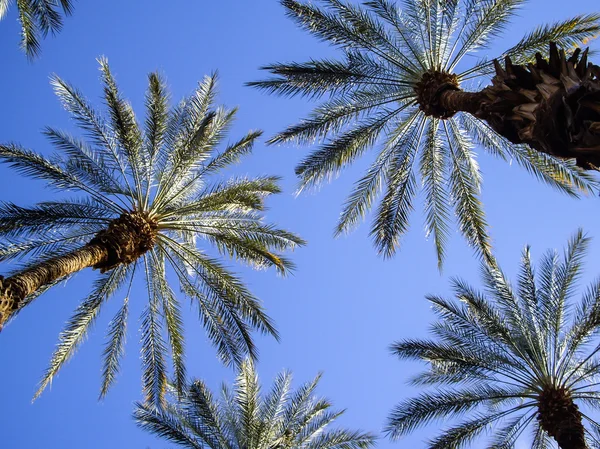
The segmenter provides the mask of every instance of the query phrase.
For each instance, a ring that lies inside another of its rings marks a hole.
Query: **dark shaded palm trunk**
[[[67,254],[50,259],[6,278],[0,277],[0,330],[13,313],[18,310],[22,301],[41,287],[55,282],[69,275],[89,267],[98,269],[102,272],[109,270],[121,264],[131,263],[154,246],[158,226],[144,214],[134,212],[123,214],[117,219],[113,220],[105,230],[101,231],[85,246]]]
[[[575,159],[578,166],[587,169],[597,169],[600,165],[600,67],[587,62],[587,49],[582,55],[578,48],[568,60],[563,50],[559,52],[555,45],[551,45],[549,60],[543,59],[540,54],[536,55],[536,63],[525,66],[512,64],[510,59],[506,58],[504,69],[495,61],[496,74],[492,80],[492,85],[474,93],[461,91],[455,75],[437,72],[423,77],[416,89],[422,109],[430,115],[447,119],[459,111],[469,113],[487,122],[492,129],[515,144],[526,144],[538,151],[566,159]]]
[[[108,256],[108,251],[105,246],[98,244],[89,244],[68,254],[51,259],[27,270],[22,271],[10,277],[0,279],[0,329],[14,312],[18,309],[21,301],[41,287],[52,283],[68,275],[103,262]]]
[[[585,431],[582,422],[582,414],[566,389],[546,388],[540,395],[538,409],[538,420],[542,429],[546,431],[558,444],[561,449],[586,449],[585,438]]]

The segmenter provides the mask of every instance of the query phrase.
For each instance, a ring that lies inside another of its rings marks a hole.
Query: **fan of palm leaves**
[[[212,247],[223,256],[244,262],[257,269],[273,267],[285,275],[294,265],[278,252],[304,244],[302,239],[263,221],[264,199],[280,191],[277,177],[240,177],[215,181],[213,176],[248,154],[261,132],[253,131],[219,151],[237,110],[214,106],[216,76],[207,76],[191,96],[170,109],[168,91],[163,79],[156,73],[150,74],[146,101],[147,115],[143,124],[139,124],[130,105],[122,98],[106,60],[100,62],[108,120],[97,113],[79,91],[58,77],[51,79],[55,92],[88,139],[84,141],[57,129],[48,128],[44,131],[58,152],[51,157],[45,157],[16,145],[0,145],[0,162],[7,163],[25,176],[43,180],[58,191],[79,193],[71,198],[40,203],[33,207],[22,207],[9,203],[0,204],[0,261],[26,260],[5,283],[42,268],[62,268],[63,260],[83,248],[108,246],[104,251],[116,260],[95,265],[103,271],[90,293],[67,323],[37,395],[45,388],[83,340],[108,298],[122,290],[125,300],[109,327],[105,350],[101,397],[106,394],[117,373],[123,353],[132,282],[137,278],[143,279],[148,300],[141,319],[141,338],[144,390],[149,403],[162,402],[167,382],[167,353],[170,348],[176,387],[181,389],[185,381],[183,314],[175,286],[197,306],[200,318],[223,363],[239,364],[247,356],[257,356],[250,331],[257,330],[277,337],[277,332],[257,299],[217,256],[200,248]],[[19,302],[19,310],[28,305],[40,290]],[[110,239],[124,229],[125,241]],[[129,241],[139,239],[132,253]],[[85,264],[70,271],[86,268]]]
[[[456,301],[434,296],[428,298],[440,320],[432,325],[433,339],[409,339],[393,344],[392,351],[402,359],[425,361],[429,369],[413,378],[413,384],[433,389],[400,403],[391,413],[387,430],[393,438],[397,438],[433,421],[461,418],[459,423],[443,430],[429,442],[428,447],[441,449],[462,448],[487,431],[494,428],[494,436],[489,448],[514,448],[517,440],[530,427],[534,431],[533,449],[544,449],[551,446],[550,437],[554,438],[562,449],[584,449],[588,447],[600,447],[600,423],[584,406],[591,410],[600,408],[600,362],[597,338],[600,332],[600,279],[596,281],[586,290],[576,308],[571,304],[581,273],[582,261],[589,241],[580,230],[570,241],[562,259],[553,250],[543,256],[536,271],[533,267],[528,246],[523,253],[516,287],[512,285],[498,268],[483,267],[486,292],[480,292],[460,280],[453,281]]]
[[[376,248],[386,256],[394,255],[401,237],[407,231],[419,177],[424,191],[426,230],[433,235],[439,266],[443,263],[453,213],[465,238],[487,261],[491,260],[487,223],[479,196],[482,180],[475,150],[476,144],[503,160],[514,160],[539,179],[573,196],[596,188],[594,177],[578,170],[574,161],[559,160],[525,146],[513,145],[493,132],[487,124],[464,112],[450,117],[436,117],[428,112],[428,105],[417,93],[425,88],[428,75],[444,74],[456,86],[488,77],[494,72],[493,61],[483,56],[472,67],[464,63],[464,58],[488,47],[500,34],[526,0],[404,0],[397,3],[387,0],[364,1],[361,5],[334,0],[318,0],[315,4],[289,0],[281,0],[288,16],[302,28],[344,51],[342,58],[275,64],[263,67],[272,74],[271,78],[249,84],[271,93],[287,96],[327,97],[308,118],[272,137],[271,143],[322,143],[296,167],[301,190],[330,179],[373,147],[378,147],[378,154],[347,200],[336,228],[336,235],[350,231],[379,200],[371,231]],[[519,64],[533,60],[536,52],[545,51],[551,41],[565,48],[598,34],[600,15],[590,13],[536,28],[502,54]]]
[[[329,430],[329,426],[344,412],[330,411],[331,402],[313,396],[320,376],[298,388],[295,392],[291,391],[291,375],[288,371],[279,374],[267,395],[261,396],[259,380],[252,361],[242,363],[233,390],[223,384],[221,391],[221,400],[216,400],[203,382],[198,380],[189,385],[178,401],[169,404],[162,410],[146,404],[138,404],[134,415],[140,427],[183,447],[198,449],[207,447],[214,449],[365,449],[373,445],[375,437],[367,433],[342,429]]]
[[[34,58],[39,55],[41,49],[40,44],[40,36],[45,37],[49,34],[56,34],[62,27],[63,23],[63,19],[62,15],[70,15],[73,10],[73,0],[16,0],[16,4],[18,11],[21,28],[21,47],[30,59]],[[4,18],[9,9],[12,0],[0,0],[0,21]]]

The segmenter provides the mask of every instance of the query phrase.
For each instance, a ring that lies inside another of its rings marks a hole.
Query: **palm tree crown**
[[[28,209],[9,203],[0,204],[0,261],[17,260],[26,257],[26,264],[10,277],[0,281],[2,313],[14,315],[42,291],[72,273],[89,266],[104,272],[66,325],[37,395],[44,389],[82,341],[106,300],[121,289],[127,298],[109,326],[104,358],[102,396],[106,393],[117,372],[124,345],[129,293],[135,277],[144,279],[148,300],[141,319],[143,386],[148,402],[161,402],[166,388],[167,348],[171,350],[176,386],[181,389],[185,381],[183,326],[180,302],[168,277],[178,280],[179,289],[198,306],[200,317],[223,363],[237,363],[256,354],[250,331],[254,329],[277,337],[276,331],[257,298],[214,256],[197,246],[203,240],[222,255],[242,261],[258,269],[274,267],[283,275],[294,265],[278,252],[304,244],[299,237],[262,221],[265,197],[280,192],[276,177],[234,178],[224,181],[211,181],[211,176],[234,163],[250,151],[261,132],[255,130],[218,152],[237,110],[214,106],[216,76],[206,77],[191,96],[170,109],[167,86],[157,73],[150,74],[146,101],[147,115],[142,127],[138,122],[130,105],[121,96],[106,60],[99,60],[109,118],[106,122],[77,90],[56,76],[52,81],[56,94],[87,136],[87,142],[50,127],[44,131],[59,152],[49,159],[13,144],[0,146],[0,159],[24,175],[44,180],[55,189],[80,193],[79,197],[42,203]],[[165,327],[169,345],[162,338]]]
[[[39,55],[41,49],[39,40],[41,34],[44,38],[49,34],[56,34],[62,27],[63,23],[63,19],[62,15],[70,15],[73,10],[73,0],[16,0],[19,16],[19,21],[21,25],[21,46],[28,58],[32,59]],[[2,20],[6,14],[13,0],[0,0],[0,20]]]
[[[449,91],[458,92],[460,85],[495,72],[493,62],[485,57],[470,68],[461,63],[465,56],[485,47],[498,36],[525,0],[403,0],[397,5],[390,0],[369,0],[357,5],[337,0],[319,0],[320,6],[292,0],[280,0],[289,17],[313,35],[338,47],[343,51],[343,58],[269,65],[263,68],[273,75],[269,80],[248,83],[269,92],[287,96],[328,97],[308,118],[273,137],[271,143],[322,141],[322,145],[295,168],[303,190],[331,178],[375,145],[379,147],[377,157],[346,201],[335,234],[350,232],[380,198],[371,232],[377,249],[386,256],[395,254],[401,236],[406,232],[420,176],[424,191],[427,234],[433,234],[439,265],[443,262],[453,208],[461,231],[469,243],[490,261],[490,245],[484,213],[480,202],[481,174],[473,147],[477,144],[504,160],[514,159],[538,178],[571,195],[589,191],[595,185],[592,177],[578,170],[574,161],[559,160],[524,145],[513,145],[493,132],[489,124],[473,115],[438,108],[439,93]],[[562,46],[570,46],[597,33],[600,15],[581,15],[561,22],[536,28],[503,54],[519,64],[535,60],[534,54],[547,48],[551,40]]]
[[[575,309],[569,303],[575,292],[588,240],[580,230],[570,242],[562,260],[552,251],[544,254],[535,276],[528,247],[523,252],[516,289],[499,269],[483,267],[486,292],[479,292],[458,279],[452,282],[457,300],[453,301],[434,296],[428,298],[440,320],[431,326],[434,339],[409,339],[394,344],[391,350],[401,358],[424,361],[429,365],[428,370],[414,377],[413,384],[436,388],[401,403],[391,413],[387,430],[394,439],[436,419],[467,417],[453,427],[447,428],[428,443],[430,448],[461,448],[490,428],[495,428],[494,440],[488,447],[511,448],[529,426],[533,427],[533,449],[549,448],[549,437],[553,437],[563,449],[574,448],[596,447],[600,442],[600,425],[579,409],[579,405],[600,408],[600,394],[597,390],[600,369],[599,346],[593,342],[600,331],[600,280],[596,280],[585,293]]]
[[[279,374],[268,394],[262,397],[259,382],[253,363],[248,360],[241,365],[233,390],[223,384],[221,391],[221,401],[215,400],[203,381],[194,381],[185,391],[179,400],[160,410],[147,405],[138,404],[135,413],[135,417],[140,427],[181,446],[193,449],[208,447],[212,449],[364,449],[372,447],[375,437],[367,433],[341,429],[329,430],[328,426],[344,412],[330,412],[331,404],[327,400],[318,398],[313,395],[320,376],[303,385],[294,392],[290,391],[291,374],[287,372]]]

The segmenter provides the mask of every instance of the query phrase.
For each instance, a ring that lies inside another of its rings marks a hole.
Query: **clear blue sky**
[[[320,371],[325,373],[319,390],[337,406],[348,410],[340,422],[346,426],[379,432],[392,405],[414,392],[405,381],[421,367],[396,360],[388,353],[388,345],[399,338],[425,336],[432,316],[424,296],[429,293],[450,295],[449,278],[457,275],[478,284],[478,266],[464,242],[454,233],[444,273],[438,273],[432,242],[425,240],[422,211],[417,207],[401,252],[393,260],[381,260],[370,245],[367,224],[348,237],[333,240],[332,230],[346,194],[368,162],[369,156],[317,193],[294,197],[294,166],[307,152],[306,148],[266,147],[263,140],[236,171],[241,173],[282,175],[285,192],[270,201],[269,219],[303,236],[310,244],[292,255],[299,268],[294,275],[284,280],[272,272],[255,272],[239,267],[247,283],[261,297],[281,332],[282,342],[259,338],[260,358],[259,371],[266,384],[284,367],[294,371],[296,381],[306,381]],[[252,128],[262,128],[268,137],[305,115],[312,108],[309,101],[276,98],[245,87],[244,82],[261,78],[258,66],[277,61],[298,61],[335,54],[334,50],[297,29],[275,0],[145,0],[76,1],[75,12],[58,36],[44,40],[42,57],[31,64],[18,49],[19,31],[15,7],[0,24],[0,142],[14,141],[44,153],[51,149],[39,132],[46,125],[73,130],[73,126],[53,94],[47,79],[53,71],[74,84],[99,105],[100,89],[96,57],[106,55],[123,91],[141,117],[147,73],[157,69],[166,75],[175,100],[189,93],[203,76],[217,69],[220,75],[220,103],[240,106],[239,118],[230,135],[232,141]],[[134,292],[125,358],[120,377],[106,400],[98,402],[102,345],[107,325],[119,304],[118,297],[105,308],[88,340],[38,401],[30,404],[36,385],[49,360],[61,328],[86,291],[94,274],[90,269],[41,297],[0,334],[0,441],[8,449],[71,448],[165,448],[169,445],[138,430],[130,416],[134,402],[141,397],[138,320],[143,292]],[[530,243],[537,258],[546,248],[561,248],[579,225],[594,236],[585,281],[600,274],[597,261],[600,256],[599,198],[572,200],[535,181],[515,164],[510,165],[482,154],[479,161],[485,178],[483,196],[497,256],[507,272],[514,273],[522,245]],[[567,2],[555,0],[532,0],[497,45],[503,47],[514,43],[525,30],[539,23],[593,11],[597,0]],[[205,379],[212,387],[232,378],[232,371],[220,366],[192,310],[186,314],[188,368],[191,375]],[[6,166],[0,166],[0,199],[26,206],[52,195],[42,184],[17,177]],[[382,439],[378,447],[421,447],[427,430],[396,444]]]

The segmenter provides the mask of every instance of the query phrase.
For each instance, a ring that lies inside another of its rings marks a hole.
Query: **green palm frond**
[[[90,296],[83,302],[67,325],[36,397],[51,381],[58,370],[72,354],[97,316],[101,305],[123,285],[137,277],[144,278],[148,301],[141,320],[141,345],[144,393],[149,406],[163,406],[172,361],[173,385],[178,394],[183,392],[186,376],[185,362],[184,315],[176,290],[180,290],[198,306],[199,318],[225,364],[240,364],[246,357],[257,357],[253,330],[279,338],[274,323],[266,314],[261,303],[221,259],[234,259],[258,269],[273,267],[284,276],[295,267],[283,253],[306,243],[300,237],[264,221],[265,203],[270,196],[281,192],[278,177],[270,176],[219,178],[213,177],[250,153],[261,132],[253,131],[225,146],[227,131],[235,118],[236,110],[215,106],[216,75],[206,77],[189,97],[172,108],[166,83],[157,73],[150,74],[146,98],[147,113],[144,121],[138,121],[129,103],[122,95],[105,58],[99,59],[107,118],[95,110],[78,90],[54,75],[51,82],[57,95],[84,135],[82,139],[50,127],[43,131],[58,152],[48,158],[14,144],[0,145],[0,160],[26,176],[43,180],[54,189],[73,193],[68,199],[40,203],[32,207],[21,207],[11,203],[0,203],[0,260],[15,260],[31,268],[95,242],[124,217],[142,217],[156,235],[151,237],[152,244],[143,251],[110,267]],[[128,292],[126,301],[109,326],[104,358],[101,398],[105,396],[116,377],[123,352],[129,310],[135,299]],[[208,256],[210,246],[224,257]],[[22,304],[29,304],[30,298],[24,298]]]
[[[102,377],[103,380],[100,395],[102,399],[107,393],[110,387],[114,381],[119,369],[120,360],[124,353],[124,349],[128,315],[129,311],[128,304],[129,298],[126,297],[122,307],[119,310],[111,322],[109,327],[108,334],[109,339],[106,345],[103,353],[104,359]]]
[[[512,285],[497,266],[483,265],[485,292],[478,291],[459,279],[453,281],[455,301],[433,296],[427,297],[439,319],[430,329],[435,338],[403,340],[392,345],[392,350],[399,358],[425,362],[429,369],[413,377],[413,384],[430,388],[418,396],[402,401],[390,414],[386,431],[394,440],[434,421],[447,421],[449,425],[427,443],[430,448],[463,448],[492,428],[493,448],[512,448],[527,430],[533,427],[535,448],[548,448],[549,438],[556,438],[560,445],[560,434],[549,423],[555,420],[585,423],[580,429],[580,437],[591,443],[593,420],[577,408],[578,403],[594,409],[600,406],[598,393],[595,389],[600,371],[599,346],[588,344],[600,329],[600,284],[596,281],[583,296],[577,308],[571,309],[589,240],[580,229],[570,241],[562,259],[554,252],[545,253],[536,269],[527,246],[523,252],[516,284]],[[565,419],[547,396],[553,392],[571,408],[575,403],[574,414]],[[558,413],[558,418],[548,418],[548,413]]]
[[[425,191],[425,201],[426,221],[428,232],[432,233],[434,237],[439,269],[441,268],[445,255],[446,242],[449,236],[448,222],[449,218],[449,198],[444,181],[444,167],[449,156],[448,151],[440,144],[438,134],[439,120],[433,120],[427,125],[426,134],[426,139],[420,161],[420,169]]]
[[[63,25],[64,17],[72,14],[73,10],[73,0],[61,0],[58,2],[55,0],[16,0],[16,6],[18,10],[18,14],[21,27],[21,47],[29,59],[31,60],[38,56],[41,50],[40,37],[46,38],[48,34],[55,34],[60,31]],[[0,0],[0,21],[4,18],[8,11],[12,0]]]
[[[16,237],[35,236],[51,227],[55,229],[77,225],[107,225],[113,212],[100,204],[85,200],[81,201],[74,200],[66,202],[53,201],[39,203],[31,208],[26,208],[10,203],[0,203],[0,235],[7,237]]]
[[[295,394],[290,392],[291,374],[286,372],[279,374],[272,388],[266,395],[262,394],[256,370],[251,360],[246,360],[240,365],[237,377],[231,390],[223,384],[221,400],[216,400],[203,382],[196,380],[189,384],[181,397],[176,401],[170,402],[162,409],[153,408],[145,404],[137,404],[134,417],[141,428],[160,437],[188,448],[235,449],[290,449],[300,447],[314,449],[366,449],[374,445],[375,437],[369,433],[340,429],[329,430],[329,426],[344,412],[330,412],[331,404],[313,395],[319,378],[304,385]]]
[[[144,256],[144,264],[149,301],[142,314],[141,333],[143,374],[142,379],[146,403],[155,405],[159,408],[164,407],[167,384],[166,353],[166,344],[163,337],[163,324],[159,310],[161,298],[164,293],[164,283],[159,278],[162,274],[157,268],[152,257]]]
[[[0,0],[0,20],[3,19],[8,10],[11,0]]]
[[[308,117],[272,137],[268,143],[318,144],[296,168],[301,190],[329,181],[372,149],[378,153],[374,162],[357,182],[344,206],[335,230],[336,235],[350,230],[374,208],[372,234],[377,251],[384,256],[392,256],[401,245],[401,237],[407,230],[413,205],[411,199],[420,184],[423,188],[427,234],[432,233],[439,267],[443,264],[451,223],[454,218],[467,241],[484,260],[492,262],[490,240],[487,236],[487,222],[480,199],[481,179],[477,163],[475,143],[494,155],[508,161],[514,160],[538,179],[572,196],[595,191],[598,187],[597,179],[579,169],[574,162],[562,160],[507,141],[482,122],[464,112],[440,119],[430,112],[419,92],[429,74],[455,72],[456,84],[476,79],[483,82],[494,71],[493,58],[481,53],[506,30],[510,21],[524,4],[526,0],[406,0],[397,2],[389,0],[365,0],[359,3],[336,0],[319,0],[311,3],[298,0],[280,0],[285,12],[300,28],[338,48],[339,56],[328,59],[278,63],[261,67],[270,74],[266,79],[247,83],[268,93],[289,97],[298,96],[323,100]],[[593,37],[600,31],[600,14],[582,14],[551,24],[538,26],[498,57],[509,56],[520,63],[531,61],[537,51],[546,50],[551,41],[567,48]],[[402,142],[401,135],[411,135],[415,127],[424,129],[421,136]],[[474,65],[465,65],[466,56],[479,56]],[[399,154],[411,155],[409,159],[397,159]]]
[[[535,61],[535,54],[547,51],[548,42],[555,42],[560,48],[570,48],[595,36],[597,32],[597,23],[600,19],[600,15],[596,14],[587,14],[585,15],[577,16],[550,24],[539,26],[527,34],[516,44],[504,52],[500,58],[507,56],[511,58],[516,64],[523,64]],[[462,75],[466,80],[471,74],[484,75],[488,75],[493,73],[493,61],[483,60],[474,67],[467,70]]]
[[[155,434],[160,437],[183,446],[195,449],[203,449],[204,446],[191,437],[185,429],[180,417],[172,411],[168,409],[157,409],[147,404],[137,403],[134,417],[141,428]]]
[[[104,275],[96,281],[94,288],[86,300],[82,302],[68,322],[60,335],[60,340],[50,362],[50,366],[46,371],[35,394],[34,399],[38,397],[43,391],[52,381],[54,377],[66,361],[72,356],[79,345],[85,337],[90,327],[95,320],[103,303],[126,282],[127,278],[133,270],[133,266],[123,267],[119,267]]]

